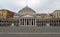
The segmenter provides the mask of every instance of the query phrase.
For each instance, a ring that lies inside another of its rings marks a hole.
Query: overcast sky
[[[18,13],[18,11],[25,7],[27,5],[38,13],[51,13],[55,10],[60,10],[60,0],[26,0],[28,1],[24,0],[0,0],[0,9],[7,9],[15,12]]]

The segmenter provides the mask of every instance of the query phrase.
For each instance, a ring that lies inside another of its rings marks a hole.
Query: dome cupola
[[[20,16],[21,15],[25,15],[27,14],[31,15],[35,15],[36,12],[32,9],[29,7],[27,6],[25,7],[18,12]]]

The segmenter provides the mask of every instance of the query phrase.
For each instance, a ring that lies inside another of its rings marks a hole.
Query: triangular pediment
[[[34,17],[31,15],[25,15],[22,17]]]

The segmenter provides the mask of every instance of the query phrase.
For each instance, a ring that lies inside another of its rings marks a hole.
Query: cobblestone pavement
[[[60,37],[60,34],[0,34],[0,37]]]
[[[0,37],[60,37],[60,27],[0,27]],[[22,32],[23,32],[23,33],[22,34]]]

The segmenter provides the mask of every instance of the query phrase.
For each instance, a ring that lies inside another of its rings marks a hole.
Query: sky
[[[25,7],[27,5],[31,8],[37,12],[35,13],[51,13],[55,10],[60,10],[60,0],[0,0],[0,9],[7,9],[14,12],[18,13],[18,11]]]

